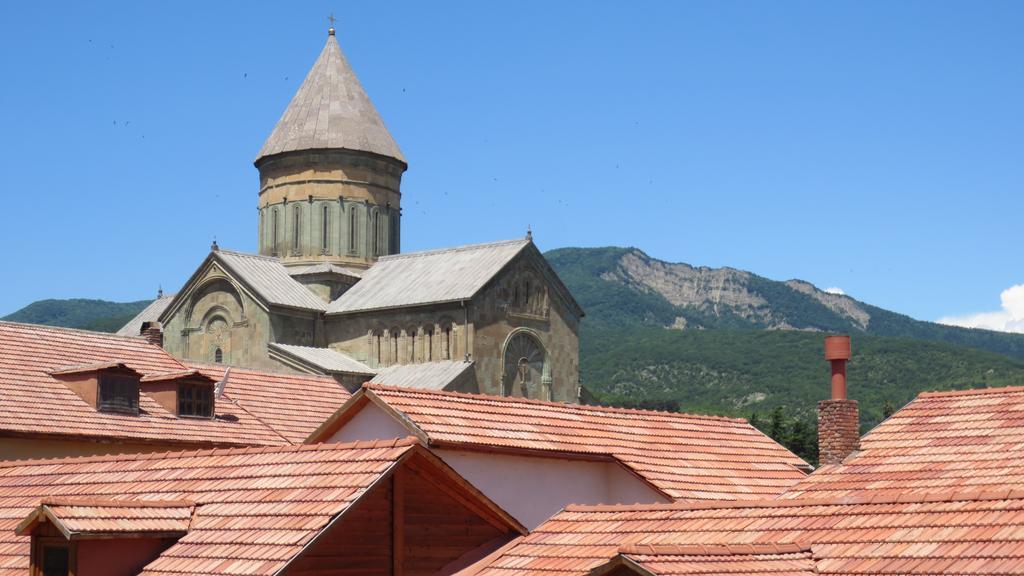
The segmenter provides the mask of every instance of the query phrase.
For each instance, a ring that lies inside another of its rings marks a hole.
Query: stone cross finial
[[[211,245],[211,251],[219,251],[219,247],[215,236],[214,238]]]
[[[526,237],[527,239],[532,241],[532,228],[529,224],[528,227]]]
[[[328,16],[329,23],[330,21],[330,26],[328,32],[331,36],[335,35],[335,31],[334,24],[336,19],[335,18],[332,11],[332,13]]]

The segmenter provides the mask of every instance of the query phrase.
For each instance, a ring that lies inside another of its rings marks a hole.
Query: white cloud
[[[831,294],[840,295],[844,295],[846,294],[844,290],[838,287],[829,287],[824,289],[824,292]]]
[[[1024,284],[1017,284],[1003,291],[1000,296],[1001,302],[1001,311],[984,312],[960,316],[941,317],[937,322],[943,324],[1008,332],[1024,333]]]

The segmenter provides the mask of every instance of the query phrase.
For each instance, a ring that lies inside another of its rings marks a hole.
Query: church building
[[[119,332],[125,335],[156,334],[167,351],[181,359],[246,367],[330,375],[352,391],[368,380],[400,386],[579,402],[578,331],[583,311],[533,242],[529,232],[524,238],[401,254],[401,178],[409,165],[345,58],[331,28],[325,47],[254,161],[259,173],[258,255],[224,250],[216,245],[176,295],[160,297]]]

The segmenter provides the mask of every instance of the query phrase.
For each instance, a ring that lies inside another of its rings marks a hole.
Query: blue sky
[[[665,260],[747,269],[775,279],[800,278],[921,319],[985,312],[1023,317],[1024,290],[1006,290],[1024,282],[1020,256],[1024,206],[1024,4],[1011,2],[309,2],[296,3],[0,3],[3,87],[0,91],[3,276],[0,316],[40,298],[90,297],[117,300],[151,299],[159,285],[175,291],[202,260],[215,234],[222,247],[255,250],[257,175],[252,160],[324,44],[328,13],[335,12],[340,44],[411,164],[403,182],[403,249],[412,250],[521,236],[530,224],[540,247],[631,245]]]

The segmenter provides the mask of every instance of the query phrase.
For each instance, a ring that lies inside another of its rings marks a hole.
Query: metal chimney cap
[[[830,361],[835,360],[849,360],[851,357],[851,348],[850,337],[847,335],[838,335],[836,336],[826,336],[824,342],[825,358]]]

